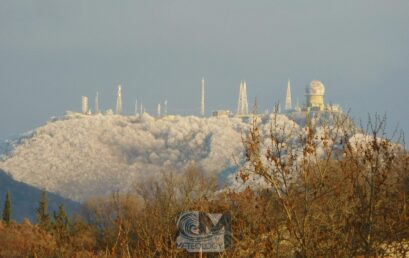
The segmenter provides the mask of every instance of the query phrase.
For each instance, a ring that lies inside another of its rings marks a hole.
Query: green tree
[[[57,239],[60,244],[68,239],[69,235],[69,220],[67,215],[63,204],[61,204],[60,203],[58,212],[57,214],[54,210],[54,222],[55,220],[54,227],[54,231],[56,235]]]
[[[10,222],[11,218],[11,211],[12,213],[11,206],[11,199],[10,194],[11,193],[7,192],[6,197],[4,208],[2,215],[3,221],[7,223],[8,224]]]
[[[56,228],[60,230],[68,230],[69,222],[68,216],[67,215],[63,204],[60,204],[59,207],[58,213],[54,212],[54,216],[55,224]]]
[[[48,199],[47,192],[45,191],[43,191],[41,195],[41,198],[39,202],[39,206],[37,209],[37,221],[40,226],[45,229],[49,229],[51,225],[51,222],[48,210]]]

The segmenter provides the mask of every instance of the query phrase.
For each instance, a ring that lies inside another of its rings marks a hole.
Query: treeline
[[[37,224],[32,224],[27,218],[23,223],[19,224],[12,220],[12,201],[11,194],[7,192],[2,215],[2,220],[0,224],[0,257],[68,257],[73,254],[75,250],[82,250],[74,247],[80,243],[77,241],[65,242],[69,239],[74,240],[73,237],[79,237],[78,232],[83,229],[89,229],[79,217],[75,218],[69,219],[65,210],[64,205],[61,204],[58,209],[51,214],[49,213],[47,192],[43,191],[36,210]],[[73,248],[71,252],[66,252],[67,245],[71,245]]]
[[[292,129],[273,122],[269,133],[261,132],[256,118],[251,128],[243,139],[246,163],[241,169],[237,180],[250,186],[244,191],[222,190],[218,181],[197,167],[191,167],[181,173],[165,171],[160,178],[152,178],[134,185],[131,191],[93,199],[85,203],[83,212],[80,216],[66,217],[63,206],[53,215],[48,214],[47,199],[43,194],[38,206],[36,225],[26,221],[21,224],[10,221],[10,205],[6,199],[0,231],[0,257],[193,257],[198,255],[177,248],[176,239],[178,234],[176,223],[181,212],[190,210],[215,213],[230,212],[232,218],[233,246],[224,252],[215,254],[203,254],[203,257],[409,257],[409,251],[409,156],[400,138],[393,140],[385,137],[385,120],[376,116],[368,125],[361,138],[350,138],[358,132],[344,119],[338,119],[329,124],[318,124],[308,123],[303,132],[290,136],[287,132]],[[263,187],[250,187],[261,180],[265,183]]]

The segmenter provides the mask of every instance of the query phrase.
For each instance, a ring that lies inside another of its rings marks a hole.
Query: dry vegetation
[[[198,210],[208,212],[221,212],[228,211],[232,214],[233,247],[223,253],[202,255],[206,257],[409,257],[409,246],[407,242],[409,235],[408,205],[409,183],[409,155],[398,140],[393,141],[384,135],[385,120],[375,117],[366,130],[369,137],[353,142],[349,140],[353,131],[347,120],[339,118],[330,125],[320,124],[321,130],[318,134],[316,125],[309,124],[297,140],[283,137],[284,129],[274,124],[271,126],[269,146],[263,146],[263,138],[255,120],[251,129],[243,140],[246,151],[246,158],[250,165],[240,171],[240,177],[244,182],[253,176],[263,177],[270,187],[265,189],[244,191],[239,193],[231,191],[217,192],[218,186],[216,179],[207,177],[203,171],[192,166],[181,176],[176,173],[164,173],[163,178],[148,180],[135,185],[134,190],[126,194],[114,193],[111,197],[89,200],[85,205],[83,215],[67,222],[56,220],[46,227],[25,222],[19,225],[13,222],[0,224],[0,257],[188,257],[197,255],[176,248],[177,227],[176,222],[181,211]],[[301,147],[302,152],[295,151]]]

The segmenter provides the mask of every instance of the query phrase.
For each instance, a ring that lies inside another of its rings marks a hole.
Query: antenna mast
[[[241,115],[242,113],[242,100],[243,88],[243,84],[241,80],[240,85],[239,96],[238,100],[237,115]]]
[[[157,107],[157,116],[160,117],[161,115],[161,104],[159,103]]]
[[[248,107],[247,88],[247,84],[245,81],[241,81],[240,86],[240,90],[238,104],[237,114],[240,115],[247,115],[248,113]]]
[[[285,110],[291,110],[292,108],[292,102],[291,85],[290,80],[288,80],[288,84],[287,89],[285,105]]]
[[[95,114],[96,114],[100,113],[99,102],[99,92],[96,93],[95,102]]]
[[[205,116],[205,82],[204,78],[202,78],[201,91],[201,116]]]
[[[243,108],[242,107],[243,111],[243,114],[248,114],[248,106],[247,89],[247,85],[246,81],[244,81],[243,86],[243,98],[242,102]]]
[[[121,114],[122,112],[122,89],[121,85],[118,85],[117,101],[116,106],[116,114]]]

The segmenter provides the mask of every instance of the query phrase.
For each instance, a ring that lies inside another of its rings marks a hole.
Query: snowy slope
[[[56,119],[37,129],[31,136],[24,139],[7,158],[0,162],[0,168],[12,175],[14,179],[49,191],[56,192],[65,197],[78,201],[82,201],[94,195],[108,194],[114,190],[127,189],[134,183],[145,177],[149,177],[172,170],[181,171],[187,166],[192,163],[202,167],[206,172],[218,174],[235,166],[234,158],[239,161],[242,157],[243,147],[241,140],[242,134],[251,124],[236,118],[207,118],[171,116],[158,119],[145,114],[142,118],[113,115],[102,115],[88,116],[75,113],[68,113],[63,119]],[[271,121],[271,117],[264,117],[263,122],[263,130],[268,131]],[[286,117],[280,115],[278,119],[281,123],[297,126]]]
[[[15,135],[7,139],[0,139],[0,159],[2,159],[4,158],[12,152],[15,146],[20,144],[28,138],[31,138],[34,132],[35,131],[30,131],[23,134],[17,135]]]

